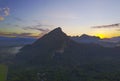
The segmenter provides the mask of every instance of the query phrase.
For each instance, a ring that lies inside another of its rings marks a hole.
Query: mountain
[[[67,35],[64,32],[62,32],[61,28],[59,27],[48,33],[49,33],[42,37],[43,37],[37,40],[37,41],[32,44],[32,46],[35,46],[36,47],[38,46],[38,47],[42,45],[46,45],[49,46],[50,45],[51,46],[52,45],[53,46],[53,45],[58,45],[58,47],[56,46],[55,47],[59,48],[59,45],[63,44],[68,39]],[[58,44],[60,44],[58,45]]]
[[[86,34],[84,34],[80,36],[80,39],[88,39],[99,40],[101,38],[94,36],[90,36]]]
[[[56,50],[62,48],[67,40],[69,40],[68,36],[63,32],[62,32],[61,28],[57,27],[59,28],[57,28],[45,35],[41,38],[34,42],[33,44],[23,47],[21,50],[28,50],[32,49],[33,50],[37,50],[38,52],[38,49],[42,49],[45,50],[43,49],[48,50]]]
[[[40,38],[33,43],[29,45],[24,46],[16,56],[13,60],[13,63],[8,67],[10,67],[10,71],[8,75],[9,81],[21,81],[19,80],[26,81],[37,81],[36,77],[37,75],[35,74],[39,74],[40,79],[43,80],[56,81],[61,81],[59,80],[68,81],[87,81],[91,80],[98,81],[99,77],[102,80],[106,78],[101,78],[100,74],[101,75],[105,75],[106,77],[105,71],[106,73],[110,72],[111,74],[115,74],[111,72],[116,72],[120,71],[120,64],[119,66],[120,58],[120,47],[109,48],[101,46],[96,44],[90,43],[79,43],[71,39],[71,37],[67,36],[62,30],[60,27],[58,27],[42,37],[43,38]],[[88,36],[84,35],[80,38],[87,38],[91,39]],[[100,38],[94,37],[91,38],[97,40]],[[108,77],[113,79],[110,80],[116,79],[116,77]],[[20,78],[23,77],[25,78]]]
[[[34,42],[33,44],[24,46],[21,50],[22,51],[18,54],[17,54],[16,58],[16,62],[18,62],[17,64],[22,61],[22,63],[26,62],[27,61],[29,62],[31,59],[34,64],[39,64],[37,63],[42,64],[44,64],[50,61],[53,56],[57,53],[61,53],[64,52],[64,48],[65,48],[68,41],[70,40],[68,36],[63,32],[62,32],[61,28],[57,27],[59,28],[57,28],[45,35],[41,38]],[[34,53],[36,54],[33,54]],[[40,61],[41,60],[43,61]]]
[[[84,34],[79,37],[72,37],[70,38],[77,42],[84,43],[96,43],[100,41],[100,38],[95,36],[91,36]]]
[[[79,36],[71,37],[71,39],[78,43],[92,44],[96,44],[104,47],[117,47],[119,44],[119,40],[120,42],[119,37],[115,37],[107,39],[100,39],[99,37],[86,35],[87,34],[85,34],[81,35],[79,38]]]

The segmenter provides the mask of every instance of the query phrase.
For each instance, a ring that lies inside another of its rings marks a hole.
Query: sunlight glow
[[[101,39],[105,38],[109,38],[107,37],[103,34],[99,33],[94,36],[97,36],[101,38]]]

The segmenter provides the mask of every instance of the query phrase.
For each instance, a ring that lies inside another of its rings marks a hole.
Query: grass
[[[7,66],[3,64],[0,64],[0,81],[6,81],[7,75]]]

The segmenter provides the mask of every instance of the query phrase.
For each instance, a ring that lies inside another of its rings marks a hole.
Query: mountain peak
[[[58,27],[53,30],[55,31],[62,31],[61,27]]]
[[[56,42],[57,41],[57,42],[64,41],[69,37],[64,33],[60,27],[58,27],[56,28],[47,34],[43,36],[43,37],[39,39],[35,42],[34,41],[33,45],[38,45],[42,43],[42,44],[47,44],[50,43],[48,44],[52,43],[51,44]],[[45,43],[43,43],[43,42],[44,42]],[[57,44],[58,43],[56,43],[56,44]]]
[[[86,34],[83,34],[79,37],[90,37],[90,36]]]
[[[58,27],[54,29],[49,33],[61,33],[59,32],[63,33],[62,29],[59,27]]]
[[[65,35],[67,36],[62,30],[60,27],[58,27],[54,29],[50,32],[43,37],[45,37],[46,36],[53,35],[57,36],[62,35],[66,36]]]

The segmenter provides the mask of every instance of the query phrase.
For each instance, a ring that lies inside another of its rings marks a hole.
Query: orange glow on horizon
[[[92,36],[97,36],[101,38],[102,39],[106,38],[110,38],[120,36],[120,34],[112,33],[105,33],[107,34],[102,33],[98,33]]]
[[[94,36],[100,37],[102,39],[106,38],[110,38],[112,37],[106,36],[103,34],[99,34],[101,33],[97,34]]]

